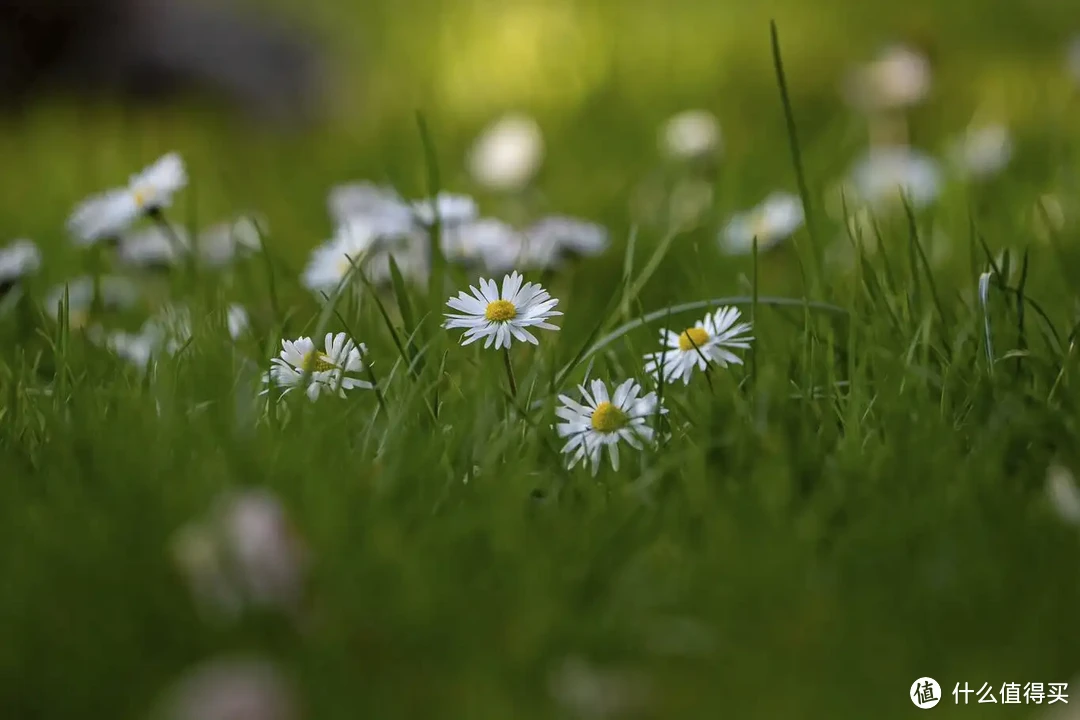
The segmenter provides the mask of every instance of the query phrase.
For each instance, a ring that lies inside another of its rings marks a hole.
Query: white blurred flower
[[[999,124],[993,124],[968,129],[963,136],[954,141],[950,149],[950,158],[962,174],[975,178],[984,178],[997,174],[1007,166],[1013,155],[1013,144],[1008,128]]]
[[[143,215],[165,209],[171,205],[173,195],[186,186],[188,179],[183,162],[178,154],[170,153],[130,179],[127,187],[115,189],[90,197],[77,206],[68,221],[68,229],[79,244],[92,244],[104,239],[117,237]]]
[[[414,201],[411,206],[416,218],[420,224],[426,227],[433,225],[437,216],[442,227],[452,227],[475,220],[478,216],[478,207],[474,199],[465,195],[441,192],[434,199],[430,198]]]
[[[156,315],[147,320],[143,327],[142,334],[155,339],[158,344],[171,354],[176,353],[191,341],[193,334],[192,316],[190,309],[184,306],[168,304],[161,308]]]
[[[277,358],[272,358],[270,371],[263,376],[263,383],[267,385],[264,394],[272,387],[285,390],[283,394],[298,388],[306,381],[305,393],[311,401],[316,401],[321,394],[335,394],[344,399],[347,391],[357,388],[372,389],[372,383],[352,377],[366,370],[362,357],[368,352],[365,344],[357,344],[343,333],[327,333],[324,339],[324,350],[317,350],[311,338],[301,337],[294,341],[282,340],[282,350]]]
[[[373,247],[378,237],[376,226],[357,217],[338,227],[334,237],[313,251],[302,276],[302,282],[308,289],[317,294],[324,293],[330,296],[352,269],[354,265],[361,266],[367,254]]]
[[[75,328],[84,326],[89,316],[94,297],[94,277],[82,276],[52,288],[45,299],[45,309],[54,319],[58,317],[58,310],[66,289],[68,293],[70,327]],[[128,279],[120,276],[101,276],[100,281],[100,289],[102,308],[106,310],[120,310],[130,308],[138,302],[139,296],[138,288]]]
[[[271,662],[259,658],[238,656],[218,659],[203,664],[190,671],[166,692],[153,713],[152,720],[300,720],[299,707],[293,687]]]
[[[913,106],[921,102],[929,93],[932,82],[930,63],[924,55],[910,48],[896,44],[883,50],[876,60],[855,70],[848,78],[845,91],[848,101],[857,108],[866,111],[888,110]]]
[[[564,216],[549,216],[538,221],[526,228],[523,232],[527,245],[534,244],[539,247],[551,247],[559,255],[594,256],[602,254],[610,244],[610,238],[607,229],[595,223]],[[527,246],[526,251],[527,257],[530,251]]]
[[[712,113],[704,110],[688,110],[671,117],[664,125],[660,134],[660,148],[667,156],[677,160],[691,160],[718,154],[721,149],[722,139],[719,121]]]
[[[41,264],[41,254],[36,244],[29,240],[19,239],[0,250],[0,287],[12,284],[39,271]]]
[[[122,331],[113,331],[107,332],[96,326],[88,332],[90,339],[105,347],[119,357],[127,361],[139,370],[146,370],[152,359],[158,343],[156,337],[145,332],[133,333]]]
[[[1066,68],[1076,82],[1080,84],[1080,36],[1072,40],[1067,50]]]
[[[126,232],[121,235],[117,253],[120,262],[131,267],[169,267],[177,264],[185,254],[190,251],[190,236],[186,229],[178,224],[170,224],[171,233],[156,224],[134,231]]]
[[[1071,471],[1061,465],[1052,465],[1048,470],[1046,480],[1046,488],[1047,496],[1053,509],[1063,521],[1073,525],[1080,525],[1080,490]]]
[[[463,291],[448,300],[446,304],[460,314],[447,313],[443,327],[449,329],[465,329],[461,344],[466,345],[485,338],[484,348],[509,348],[513,339],[538,345],[538,339],[528,330],[532,329],[559,330],[547,321],[563,314],[553,309],[559,302],[537,283],[523,283],[523,276],[515,272],[504,277],[501,291],[494,280],[479,279],[480,289],[470,286],[471,296]]]
[[[203,231],[198,238],[198,252],[203,262],[210,267],[223,267],[235,259],[259,251],[262,245],[261,239],[268,226],[266,219],[258,215],[243,215],[231,221],[216,224]]]
[[[172,554],[189,583],[196,600],[204,610],[233,619],[246,607],[274,608],[290,613],[298,612],[302,603],[307,564],[307,551],[277,498],[267,490],[251,489],[228,493],[217,500],[207,517],[193,521],[179,530],[172,543]]]
[[[555,412],[561,420],[556,426],[558,437],[568,439],[561,452],[568,455],[568,467],[572,469],[582,460],[591,465],[592,475],[598,474],[602,453],[606,447],[613,470],[619,470],[619,442],[625,442],[638,451],[655,440],[655,430],[647,424],[659,413],[663,414],[667,412],[659,403],[656,393],[651,392],[639,397],[642,387],[634,379],[628,379],[616,387],[613,394],[609,394],[607,384],[601,380],[593,380],[588,391],[583,384],[578,387],[584,405],[565,395],[559,394],[560,405]]]
[[[250,327],[250,321],[249,316],[246,310],[242,305],[236,304],[230,304],[226,310],[226,326],[230,336],[233,340],[237,340]]]
[[[467,165],[471,174],[478,183],[493,190],[508,191],[520,190],[530,182],[538,169],[544,155],[544,144],[542,132],[536,121],[528,115],[514,113],[503,116],[483,131],[469,153]]]
[[[549,675],[549,690],[555,701],[565,710],[577,717],[592,720],[608,720],[622,716],[637,716],[650,704],[652,692],[647,678],[636,672],[599,668],[581,658],[570,657]]]
[[[331,216],[338,225],[360,224],[368,227],[378,240],[391,240],[418,230],[427,230],[433,224],[437,212],[443,229],[476,219],[479,210],[474,199],[466,195],[442,192],[435,197],[412,201],[406,201],[391,188],[379,186],[369,182],[357,182],[334,187],[329,194],[328,205]]]
[[[441,234],[441,250],[449,262],[477,268],[493,273],[508,272],[515,268],[522,259],[525,251],[524,239],[521,233],[503,221],[490,218],[483,218],[450,228],[445,228]]]
[[[921,152],[903,146],[874,149],[854,165],[851,178],[857,198],[875,207],[900,202],[904,196],[916,210],[932,203],[940,195],[942,181],[940,168],[933,159]]]
[[[328,199],[329,212],[334,221],[340,225],[359,219],[372,226],[377,234],[394,235],[408,232],[414,228],[415,220],[412,210],[408,205],[392,188],[380,186],[364,181],[337,186],[331,190]]]
[[[428,278],[430,271],[430,238],[425,232],[415,231],[410,234],[401,236],[392,242],[380,244],[366,254],[362,264],[363,271],[368,280],[378,285],[388,285],[391,281],[390,260],[392,258],[404,280],[422,284]]]
[[[752,210],[734,215],[725,227],[721,235],[721,247],[727,254],[746,254],[752,252],[754,239],[756,236],[759,250],[767,250],[793,234],[803,223],[805,218],[804,211],[800,198],[789,193],[777,192],[771,194],[759,205]]]

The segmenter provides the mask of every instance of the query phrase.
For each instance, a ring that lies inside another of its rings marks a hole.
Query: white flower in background
[[[156,337],[145,332],[133,333],[122,331],[116,331],[106,332],[99,327],[93,327],[89,334],[90,338],[140,370],[146,370],[156,350],[158,342]]]
[[[174,194],[186,186],[188,179],[183,162],[178,154],[170,153],[138,174],[132,176],[126,188],[113,189],[87,199],[77,206],[68,221],[68,229],[79,244],[92,244],[104,239],[117,237],[142,216],[169,207]]]
[[[1060,465],[1053,465],[1048,470],[1046,480],[1046,493],[1052,507],[1061,519],[1072,525],[1080,525],[1080,489],[1078,489],[1072,472]]]
[[[693,160],[718,154],[721,149],[722,138],[719,120],[711,113],[704,110],[688,110],[671,117],[664,125],[660,134],[660,148],[668,157],[678,160]]]
[[[419,230],[427,230],[433,223],[437,211],[443,228],[451,227],[476,219],[479,210],[474,199],[465,195],[443,192],[433,199],[429,198],[410,202],[403,199],[392,189],[367,182],[358,182],[335,187],[331,190],[328,200],[330,214],[339,225],[360,224],[370,227],[373,234],[380,240],[392,240]]]
[[[368,222],[358,219],[354,219],[339,226],[334,237],[314,250],[302,276],[302,282],[308,289],[317,294],[324,293],[328,295],[334,292],[352,269],[354,265],[361,266],[368,252],[373,248],[378,236],[375,226]]]
[[[301,337],[294,341],[282,340],[282,350],[279,357],[271,359],[271,371],[262,377],[264,384],[282,389],[286,393],[300,386],[307,374],[307,385],[305,391],[310,400],[315,401],[323,393],[337,394],[341,398],[345,398],[345,391],[357,388],[372,389],[371,383],[349,376],[365,371],[363,357],[367,352],[366,344],[357,345],[343,333],[327,333],[324,339],[324,350],[319,351],[309,337]]]
[[[799,197],[788,193],[777,192],[771,194],[759,205],[751,210],[734,215],[721,233],[721,249],[728,254],[744,254],[752,252],[754,239],[756,236],[759,250],[767,250],[789,237],[803,224],[805,218],[803,205]]]
[[[237,340],[250,326],[250,321],[249,316],[246,310],[242,305],[236,304],[230,304],[226,310],[226,326],[230,336],[233,340]]]
[[[41,254],[36,244],[29,240],[21,239],[13,242],[0,250],[0,287],[13,284],[22,279],[37,272],[41,265]]]
[[[94,297],[94,277],[82,276],[50,289],[45,301],[45,309],[54,319],[58,317],[58,311],[66,289],[68,294],[70,327],[74,328],[83,327],[88,319]],[[129,279],[119,276],[101,276],[100,281],[100,291],[103,310],[121,310],[129,308],[139,301],[139,290]]]
[[[198,252],[203,262],[210,267],[222,267],[240,257],[258,252],[262,246],[262,236],[266,234],[268,223],[264,217],[256,215],[243,215],[231,221],[216,224],[203,231],[198,238]]]
[[[293,687],[270,661],[257,658],[240,656],[213,660],[205,663],[190,671],[164,694],[152,716],[158,720],[300,720],[299,704]]]
[[[554,700],[570,715],[582,719],[601,720],[648,715],[653,693],[648,678],[637,672],[598,667],[581,658],[572,657],[567,659],[549,676],[549,690]]]
[[[411,232],[415,225],[415,219],[411,208],[392,188],[379,186],[369,182],[357,182],[335,187],[330,192],[328,199],[328,206],[331,217],[340,225],[356,220],[360,220],[373,226],[377,230],[377,234],[394,235]]]
[[[362,263],[363,272],[370,282],[380,285],[386,285],[393,281],[389,263],[392,258],[404,280],[419,283],[425,283],[430,273],[430,240],[428,235],[421,231],[414,231],[407,235],[400,236],[391,243],[381,243],[366,254]]]
[[[502,117],[482,132],[469,153],[467,164],[471,175],[480,184],[491,189],[503,191],[512,191],[522,189],[531,181],[539,167],[544,153],[544,144],[542,132],[536,121],[527,115],[514,113]]]
[[[950,149],[950,157],[961,173],[972,178],[984,178],[997,174],[1007,166],[1013,156],[1013,144],[1008,128],[998,123],[979,127],[970,128],[963,136],[955,141]]]
[[[666,384],[680,378],[687,385],[695,367],[704,371],[710,363],[724,368],[730,364],[742,364],[742,360],[730,350],[737,349],[749,349],[752,340],[750,323],[739,322],[740,312],[736,307],[722,307],[680,334],[666,329],[659,333],[666,350],[645,355],[645,371],[656,378],[662,378]]]
[[[523,231],[526,243],[526,256],[530,254],[530,246],[535,245],[540,248],[552,248],[558,257],[564,254],[582,256],[594,256],[602,254],[610,244],[609,234],[606,228],[597,224],[564,216],[549,216],[534,223]]]
[[[474,199],[465,195],[443,192],[432,198],[414,201],[411,205],[413,211],[418,222],[425,227],[433,226],[437,214],[442,227],[452,227],[475,220],[479,213],[478,207]]]
[[[876,60],[858,69],[849,76],[845,90],[846,97],[853,106],[865,111],[887,110],[910,107],[920,103],[929,93],[932,82],[931,65],[924,55],[910,48],[900,45],[895,45],[884,50]]]
[[[916,210],[932,203],[940,194],[942,182],[940,169],[934,160],[921,152],[900,146],[873,150],[854,165],[851,180],[858,198],[871,205],[877,206],[900,203],[904,196]]]
[[[556,409],[556,415],[563,420],[555,426],[559,437],[568,439],[561,452],[571,455],[568,460],[570,469],[584,459],[591,465],[593,476],[598,472],[603,448],[607,447],[612,469],[619,470],[619,442],[624,441],[639,451],[655,440],[655,431],[648,424],[658,413],[663,414],[667,410],[659,405],[656,393],[652,392],[640,397],[641,387],[635,380],[629,379],[620,384],[611,396],[603,380],[593,380],[590,385],[591,393],[583,386],[579,386],[584,405],[564,395],[558,395],[562,405]]]
[[[511,271],[522,259],[525,253],[525,243],[521,233],[503,221],[489,218],[484,218],[442,230],[441,236],[441,250],[449,262],[480,268],[495,273]]]
[[[189,308],[170,304],[161,308],[156,315],[148,320],[143,327],[143,334],[153,338],[171,354],[176,353],[188,344],[192,338],[193,332],[192,316]]]
[[[171,232],[155,225],[124,233],[120,237],[117,253],[120,263],[134,267],[167,267],[176,265],[190,250],[190,235],[184,227],[175,223],[170,225]]]
[[[1067,57],[1066,66],[1068,71],[1076,82],[1080,84],[1080,37],[1074,39],[1069,45],[1067,52]]]
[[[466,345],[485,337],[484,347],[509,348],[513,339],[538,344],[538,340],[529,332],[529,328],[559,330],[547,320],[563,314],[552,309],[558,304],[538,283],[523,283],[522,275],[516,272],[504,277],[501,291],[494,280],[480,279],[480,289],[470,285],[471,296],[463,291],[448,300],[447,306],[464,314],[446,314],[447,320],[442,327],[449,329],[466,328],[461,344]]]

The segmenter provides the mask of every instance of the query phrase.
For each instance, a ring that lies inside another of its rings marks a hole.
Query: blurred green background
[[[1024,154],[1036,175],[1055,172],[1044,160],[1062,155],[1048,139],[1077,121],[1074,87],[1065,71],[1065,43],[1080,26],[1077,8],[1056,0],[916,0],[899,4],[842,0],[763,2],[704,2],[696,0],[403,0],[362,2],[269,0],[252,6],[318,38],[333,67],[324,121],[304,131],[261,128],[199,103],[150,111],[76,108],[59,99],[39,105],[27,118],[6,121],[0,130],[0,153],[6,169],[0,204],[6,235],[27,235],[51,247],[62,232],[62,215],[84,194],[117,183],[167,149],[181,150],[191,166],[195,185],[184,201],[208,221],[243,208],[272,209],[272,221],[301,253],[330,232],[324,193],[331,184],[359,177],[392,181],[407,196],[424,192],[425,168],[414,113],[425,112],[435,137],[445,187],[472,191],[461,160],[480,128],[507,110],[534,114],[544,131],[548,152],[539,183],[549,209],[589,216],[625,228],[632,189],[658,163],[657,128],[667,116],[687,108],[705,107],[719,116],[726,139],[719,210],[756,203],[765,192],[778,187],[794,189],[769,43],[769,19],[777,21],[811,183],[816,190],[835,179],[866,142],[866,126],[844,106],[838,87],[853,63],[869,60],[887,42],[904,41],[926,52],[934,64],[933,97],[911,118],[914,142],[934,152],[944,136],[960,131],[976,114],[1009,123],[1027,143]]]

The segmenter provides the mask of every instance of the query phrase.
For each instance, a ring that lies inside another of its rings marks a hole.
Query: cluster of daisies
[[[644,394],[640,381],[629,378],[612,387],[599,378],[578,387],[580,399],[559,395],[557,434],[566,441],[561,451],[568,456],[570,469],[583,460],[590,464],[594,475],[598,472],[605,447],[614,470],[619,468],[619,443],[624,442],[638,450],[655,441],[659,416],[667,413],[654,390]],[[557,331],[558,327],[549,321],[563,314],[555,308],[558,303],[540,284],[528,282],[516,271],[504,276],[501,285],[492,279],[484,279],[446,302],[452,313],[446,313],[443,328],[464,330],[460,344],[467,345],[483,340],[483,348],[505,351],[512,393],[514,389],[508,351],[514,341],[538,345],[537,330]],[[734,351],[750,349],[750,324],[740,321],[740,311],[733,307],[721,307],[681,333],[663,329],[660,336],[662,349],[645,356],[645,370],[653,383],[689,382],[694,371],[743,363]],[[308,337],[282,342],[283,349],[264,379],[269,386],[283,388],[283,394],[301,388],[314,401],[327,392],[344,398],[346,389],[373,387],[372,383],[357,377],[366,370],[363,357],[367,349],[341,334],[326,334],[322,350]]]

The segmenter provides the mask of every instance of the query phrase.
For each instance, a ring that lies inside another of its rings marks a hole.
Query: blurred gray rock
[[[156,102],[187,93],[213,96],[259,118],[271,120],[301,120],[319,111],[324,68],[313,42],[296,31],[274,23],[255,11],[244,11],[223,0],[0,0],[0,109],[18,109],[46,94],[73,93],[92,99],[115,97],[141,102]]]

